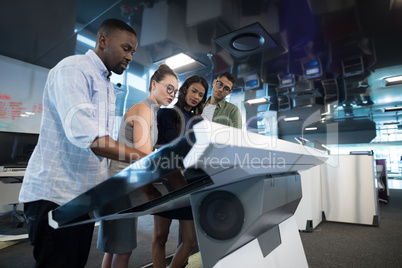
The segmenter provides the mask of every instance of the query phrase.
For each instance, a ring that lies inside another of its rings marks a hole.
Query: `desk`
[[[49,213],[49,224],[55,228],[62,228],[92,221],[109,220],[152,214],[191,205],[199,248],[204,267],[308,267],[296,222],[293,215],[302,196],[301,181],[299,171],[310,169],[326,161],[329,157],[325,152],[270,137],[248,132],[203,120],[193,127],[194,132],[190,132],[176,142],[169,143],[158,150],[133,163],[118,173]],[[149,201],[141,191],[144,186],[165,178],[177,171],[181,171],[184,179],[183,187]],[[126,207],[117,209],[115,202],[126,200]],[[92,216],[90,220],[83,222],[78,219],[83,215]],[[115,211],[110,211],[109,207],[115,207]]]

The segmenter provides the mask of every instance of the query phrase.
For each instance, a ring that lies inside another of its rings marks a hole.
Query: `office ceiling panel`
[[[226,47],[213,41],[217,38],[233,34],[244,27],[258,23],[282,49],[257,51],[261,57],[261,68],[257,71],[263,80],[271,87],[278,87],[278,74],[291,73],[302,83],[306,78],[304,64],[317,59],[321,67],[321,75],[312,79],[313,90],[320,93],[314,102],[325,113],[325,93],[322,80],[338,80],[339,91],[343,92],[338,106],[353,107],[353,116],[360,117],[364,115],[380,124],[389,120],[399,121],[398,112],[384,117],[383,109],[388,106],[402,106],[402,86],[383,87],[383,77],[401,74],[402,58],[402,6],[400,0],[228,0],[206,0],[202,1],[188,0],[79,0],[42,1],[36,0],[3,1],[0,11],[0,29],[3,41],[0,47],[0,54],[49,68],[66,56],[75,53],[76,36],[73,31],[76,27],[81,34],[90,32],[94,35],[101,22],[106,18],[113,17],[121,19],[132,25],[139,35],[140,40],[157,40],[138,49],[136,57],[143,62],[151,64],[170,53],[186,52],[204,64],[205,68],[197,70],[197,74],[205,76],[209,81],[219,72],[237,67],[254,59],[256,55],[250,53],[240,56],[234,57]],[[155,31],[149,29],[142,31],[145,14],[159,7],[161,1],[165,6],[174,5],[178,11],[164,19],[155,16]],[[336,115],[328,118],[340,118],[345,115],[344,109],[339,109]],[[308,115],[311,110],[298,108],[297,113]],[[246,32],[241,41],[249,42],[251,36]],[[154,36],[165,28],[166,36]],[[284,117],[293,110],[281,112]],[[274,100],[278,97],[273,94],[270,100]]]
[[[0,47],[0,54],[44,67],[49,68],[55,65],[58,61],[67,56],[74,54],[76,42],[74,34],[76,7],[76,0],[44,1],[32,1],[28,0],[14,1],[9,0],[1,2],[0,15],[0,29],[2,40]]]

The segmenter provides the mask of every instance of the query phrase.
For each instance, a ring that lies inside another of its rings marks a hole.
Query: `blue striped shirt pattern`
[[[112,136],[116,95],[109,77],[109,72],[104,64],[94,51],[90,50],[84,55],[76,55],[65,58],[61,61],[49,72],[43,95],[43,111],[39,138],[38,143],[28,163],[19,197],[20,202],[30,202],[38,200],[47,200],[62,205],[108,178],[109,160],[95,155],[89,147],[96,138],[106,136]]]

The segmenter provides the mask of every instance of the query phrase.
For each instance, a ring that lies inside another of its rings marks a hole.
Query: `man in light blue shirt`
[[[111,72],[122,74],[130,62],[138,44],[136,33],[128,24],[116,19],[108,19],[103,22],[98,30],[95,49],[89,51],[84,55],[78,55],[67,57],[57,64],[49,73],[43,95],[43,113],[38,143],[28,163],[19,198],[24,205],[24,210],[28,225],[29,239],[34,248],[34,257],[36,261],[36,267],[85,267],[91,244],[94,225],[93,223],[55,230],[48,225],[48,212],[69,201],[108,178],[109,159],[131,162],[146,155],[142,152],[114,141],[111,137],[114,116],[115,94],[110,78]]]

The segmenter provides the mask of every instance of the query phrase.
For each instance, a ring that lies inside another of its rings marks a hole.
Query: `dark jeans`
[[[34,202],[24,203],[24,211],[28,227],[29,237],[30,243],[34,246],[33,253],[36,262],[35,267],[44,267],[55,268],[64,267],[68,268],[75,267],[85,267],[88,257],[91,245],[94,227],[94,223],[84,224],[76,226],[58,229],[54,229],[48,225],[48,212],[60,206],[50,201],[39,200]],[[83,219],[90,219],[86,215]]]

